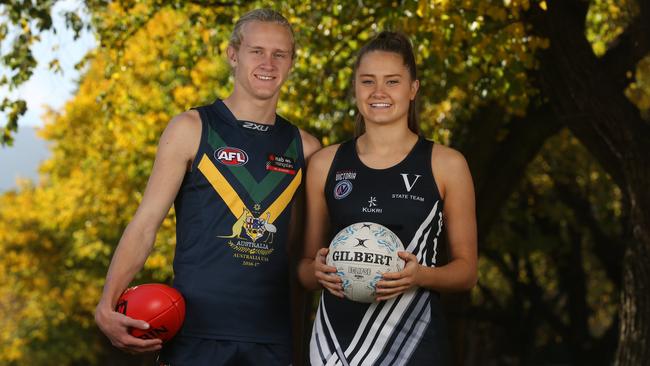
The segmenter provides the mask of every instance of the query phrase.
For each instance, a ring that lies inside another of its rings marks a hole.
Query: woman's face
[[[402,122],[407,126],[409,103],[415,98],[420,82],[411,79],[409,71],[401,55],[392,52],[380,51],[370,51],[363,56],[355,74],[355,93],[357,106],[365,121],[367,129],[369,123],[382,124],[397,123]]]

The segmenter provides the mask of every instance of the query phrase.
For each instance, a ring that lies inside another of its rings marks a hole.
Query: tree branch
[[[477,113],[475,118],[467,124],[464,134],[483,141],[475,143],[471,149],[464,143],[471,142],[471,139],[464,140],[463,146],[457,146],[466,156],[471,165],[473,160],[480,161],[481,170],[472,171],[476,187],[479,238],[485,237],[496,219],[501,208],[512,193],[523,176],[526,168],[538,152],[545,141],[560,130],[561,125],[552,113],[550,108],[546,105],[538,108],[530,108],[525,118],[513,118],[509,123],[504,123],[502,115],[495,117],[481,113]],[[506,136],[503,140],[497,141],[504,131]]]

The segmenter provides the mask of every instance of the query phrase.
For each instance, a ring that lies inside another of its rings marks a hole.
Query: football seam
[[[151,322],[152,324],[155,320],[164,315],[172,309],[172,307],[174,308],[176,307],[174,303],[173,305],[175,306],[171,306],[167,308],[162,312],[157,315],[153,318],[147,321],[144,322],[147,322],[150,326],[148,329],[133,328],[145,333],[143,334],[145,334],[151,329]],[[180,326],[179,324],[179,328],[180,330]],[[168,330],[171,331],[171,329]]]
[[[182,295],[176,300],[166,292],[160,289],[159,287],[152,284],[143,284],[138,286],[144,286],[154,288],[159,293],[163,294],[170,300],[171,306],[165,309],[154,317],[148,320],[138,319],[139,320],[143,320],[149,324],[153,322],[160,317],[168,313],[172,308],[175,309],[176,317],[178,324],[179,322],[178,331],[185,319],[181,319],[178,307],[178,303],[183,300]],[[137,328],[132,328],[145,333],[146,334],[149,329],[145,330]],[[177,291],[179,290],[169,287]]]
[[[170,286],[173,289],[179,293],[180,297],[176,300],[169,295],[168,293],[157,288],[158,291],[161,292],[170,299],[170,301],[172,304],[174,309],[175,309],[177,320],[179,324],[179,331],[184,321],[184,317],[181,316],[180,311],[178,308],[178,304],[180,301],[184,301],[183,297],[182,296],[178,290]]]

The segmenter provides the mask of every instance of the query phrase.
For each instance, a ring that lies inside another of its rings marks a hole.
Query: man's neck
[[[223,100],[224,103],[235,117],[238,120],[243,120],[263,124],[269,124],[271,125],[275,123],[276,110],[278,97],[276,97],[265,100],[255,99],[249,96],[240,95],[235,90],[230,96]]]

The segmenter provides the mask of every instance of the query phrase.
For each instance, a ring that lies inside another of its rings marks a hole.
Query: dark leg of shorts
[[[291,364],[291,346],[285,345],[267,344],[244,342],[227,341],[177,336],[169,343],[163,346],[157,365],[174,366],[240,366],[252,365],[286,366]]]

